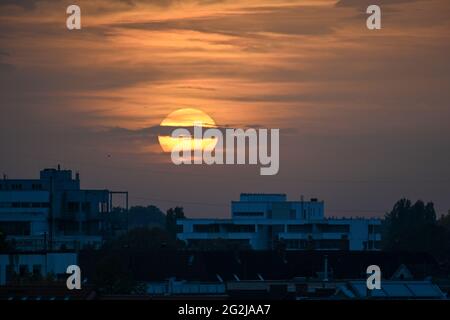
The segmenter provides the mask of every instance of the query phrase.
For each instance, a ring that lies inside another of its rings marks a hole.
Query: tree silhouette
[[[391,211],[385,215],[385,219],[383,223],[383,249],[388,250],[428,252],[438,257],[444,256],[448,254],[450,247],[450,231],[437,221],[436,214],[433,203],[430,202],[426,204],[420,200],[413,204],[407,199],[401,199],[396,203]]]
[[[177,220],[186,218],[185,217],[185,216],[183,208],[176,206],[178,207],[168,209],[166,215],[166,230],[172,238],[172,239],[176,239],[177,229],[178,231],[177,224]]]
[[[95,268],[95,272],[92,280],[100,292],[111,294],[140,294],[145,292],[146,288],[144,284],[136,279],[132,271],[133,257],[137,254],[153,251],[166,250],[175,250],[181,246],[183,243],[172,238],[166,230],[159,228],[144,228],[136,228],[131,230],[119,237],[108,241],[103,245],[101,251],[94,251],[98,259]]]
[[[166,248],[173,249],[177,248],[177,241],[171,237],[171,236],[166,230],[159,228],[147,228],[144,227],[140,228],[136,228],[132,229],[125,234],[115,239],[110,240],[104,244],[103,249],[114,250],[123,249],[125,248],[130,251],[155,250]]]

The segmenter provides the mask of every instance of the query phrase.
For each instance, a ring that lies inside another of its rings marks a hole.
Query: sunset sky
[[[292,199],[315,197],[324,200],[327,216],[381,216],[401,197],[434,202],[439,213],[447,213],[450,205],[450,0],[297,0],[112,0],[56,1],[4,0],[0,3],[0,172],[11,178],[37,178],[39,169],[58,165],[81,172],[82,187],[129,190],[131,204],[155,204],[163,210],[176,205],[184,206],[188,217],[226,217],[229,213],[229,201],[237,200],[240,192],[285,192]],[[158,127],[168,114],[182,108],[195,108],[203,111],[222,127],[280,128],[280,170],[277,176],[259,176],[259,166],[175,166],[158,145]],[[380,4],[382,9],[382,30],[371,31],[366,28],[366,7],[371,4]],[[66,28],[66,6],[77,3],[81,8],[82,29],[70,31]]]

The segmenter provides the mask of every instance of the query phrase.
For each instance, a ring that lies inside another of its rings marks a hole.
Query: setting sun
[[[161,127],[173,127],[174,129],[183,127],[190,129],[194,127],[194,125],[200,125],[206,128],[211,128],[216,127],[215,121],[207,114],[200,110],[192,108],[182,108],[184,109],[179,109],[169,114],[160,124]],[[175,146],[179,146],[182,149],[199,150],[210,150],[214,148],[217,142],[217,138],[195,139],[190,136],[184,137],[172,137],[169,135],[159,135],[158,140],[161,147],[164,152],[171,152]]]

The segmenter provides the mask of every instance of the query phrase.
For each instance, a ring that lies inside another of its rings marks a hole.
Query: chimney
[[[76,175],[75,180],[79,181],[80,179],[80,177],[79,172],[76,172]]]
[[[57,170],[60,171],[61,167],[59,163],[57,166]]]

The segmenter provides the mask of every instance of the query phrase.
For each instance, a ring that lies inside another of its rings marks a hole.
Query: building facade
[[[101,244],[104,228],[102,224],[103,217],[111,210],[111,192],[107,190],[88,190],[80,188],[80,178],[78,173],[73,177],[71,170],[61,170],[59,165],[57,169],[45,169],[41,171],[39,179],[8,179],[4,177],[0,182],[0,230],[6,234],[8,240],[12,241],[17,250],[43,250],[76,249],[89,245],[96,247]]]
[[[0,254],[0,286],[28,277],[36,279],[47,277],[50,274],[56,278],[66,278],[67,276],[66,271],[68,266],[78,264],[78,258],[76,252],[59,252],[55,253],[45,252],[22,252],[18,253]]]
[[[231,219],[184,219],[176,221],[179,228],[178,239],[185,241],[189,247],[204,247],[213,246],[218,240],[257,250],[269,250],[282,246],[289,250],[380,250],[381,233],[380,231],[381,219],[345,218],[324,218],[324,202],[313,198],[308,201],[288,201],[285,194],[241,194],[240,200],[231,202]]]

